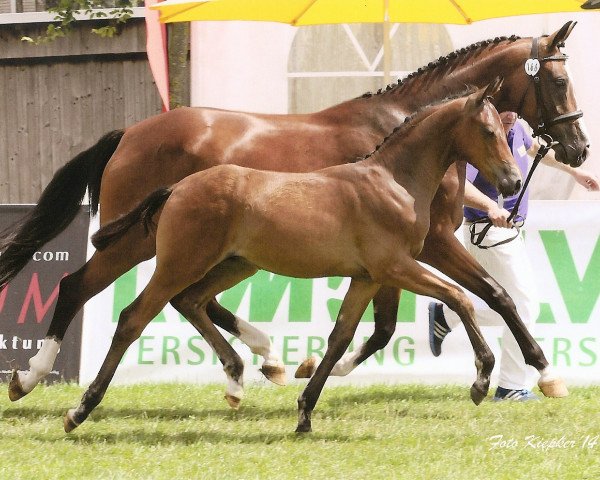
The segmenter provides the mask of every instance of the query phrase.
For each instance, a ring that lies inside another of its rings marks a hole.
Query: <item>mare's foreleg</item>
[[[411,258],[386,269],[382,277],[375,279],[381,283],[394,284],[401,288],[410,290],[417,294],[437,298],[458,314],[464,325],[474,349],[477,378],[471,388],[471,398],[475,404],[479,404],[487,394],[489,387],[490,377],[494,364],[494,355],[485,340],[474,318],[474,309],[472,303],[461,289],[454,285],[443,280],[433,273],[427,270]]]
[[[31,392],[40,381],[45,378],[52,369],[59,351],[60,345],[73,318],[88,300],[104,289],[138,263],[152,257],[155,249],[147,247],[145,243],[130,240],[130,244],[135,244],[135,248],[120,248],[121,242],[101,252],[95,252],[91,259],[77,271],[63,278],[60,283],[56,307],[47,333],[42,346],[36,355],[29,360],[29,370],[23,371],[14,371],[9,384],[9,397],[12,401],[16,401]]]
[[[326,381],[333,367],[349,346],[361,317],[370,301],[379,289],[379,285],[369,281],[353,279],[349,289],[344,299],[333,330],[328,339],[328,347],[323,359],[307,386],[298,399],[298,413],[299,417],[296,432],[311,432],[311,415]]]
[[[564,396],[566,389],[562,380],[554,373],[541,348],[522,321],[512,299],[501,285],[495,279],[491,277],[477,261],[464,247],[452,233],[444,236],[427,237],[424,248],[418,259],[434,267],[482,299],[486,304],[503,318],[514,337],[523,355],[526,364],[530,365],[537,369],[541,376],[538,383],[543,393],[548,396]]]
[[[345,353],[339,361],[334,366],[330,374],[332,376],[345,376],[352,372],[357,366],[376,352],[387,345],[395,331],[400,294],[400,289],[393,287],[385,287],[381,287],[373,299],[374,309],[374,331],[367,341],[358,347],[355,351]],[[295,378],[310,378],[315,372],[320,360],[316,357],[312,356],[303,361],[296,371]]]

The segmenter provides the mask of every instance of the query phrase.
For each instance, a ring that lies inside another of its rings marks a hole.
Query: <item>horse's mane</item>
[[[433,72],[441,66],[448,68],[448,73],[450,73],[466,55],[472,54],[476,53],[490,45],[496,45],[505,41],[513,42],[522,38],[515,35],[508,37],[504,36],[477,42],[468,46],[456,50],[431,62],[425,66],[420,68],[416,71],[409,74],[395,83],[387,85],[387,87],[379,89],[376,93],[367,92],[358,98],[367,98],[385,93],[392,90],[397,90],[415,80]]]
[[[446,97],[423,106],[404,119],[403,123],[393,129],[391,133],[384,138],[381,143],[377,145],[373,151],[362,157],[358,157],[355,161],[357,162],[365,160],[371,157],[379,151],[392,137],[396,137],[404,133],[407,129],[418,121],[417,119],[424,115],[434,108],[441,105],[456,99],[465,97],[473,93],[478,89],[474,86],[466,86],[465,90],[450,95]]]

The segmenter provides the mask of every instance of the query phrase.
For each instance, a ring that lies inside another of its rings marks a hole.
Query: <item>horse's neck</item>
[[[401,185],[414,197],[420,200],[421,205],[428,208],[449,166],[455,159],[449,134],[455,119],[455,115],[442,115],[437,112],[424,119],[417,125],[407,125],[405,132],[399,132],[399,136],[388,141],[373,158],[373,162],[382,166],[391,174],[396,182]]]
[[[499,76],[507,77],[503,85],[501,103],[495,102],[501,110],[516,110],[522,95],[522,91],[519,86],[511,84],[510,77],[513,72],[517,71],[522,72],[519,68],[523,62],[515,55],[516,49],[520,48],[525,52],[530,46],[530,39],[521,39],[510,43],[484,48],[478,53],[469,52],[458,55],[453,61],[453,66],[440,66],[424,74],[419,74],[386,92],[381,94],[386,100],[388,104],[407,114],[413,112],[422,106],[463,91],[468,86],[483,87]],[[470,56],[469,61],[465,61],[466,55]]]

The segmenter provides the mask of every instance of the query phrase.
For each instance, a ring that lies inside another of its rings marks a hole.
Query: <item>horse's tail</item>
[[[118,240],[128,232],[130,228],[142,222],[147,235],[154,225],[153,218],[156,213],[163,205],[170,196],[173,190],[172,186],[171,188],[161,188],[153,192],[128,213],[121,217],[103,226],[93,235],[91,240],[94,247],[99,251],[103,250]]]
[[[23,218],[0,234],[0,285],[6,284],[25,266],[37,249],[55,237],[73,221],[83,200],[87,188],[89,192],[92,216],[98,212],[101,179],[106,165],[116,149],[124,133],[124,130],[115,130],[104,135],[94,146],[79,154],[58,170],[42,194],[36,206]]]

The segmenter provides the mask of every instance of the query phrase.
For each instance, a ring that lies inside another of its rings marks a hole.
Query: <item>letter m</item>
[[[60,281],[55,287],[45,302],[43,301],[39,282],[38,272],[32,274],[32,276],[17,322],[19,324],[25,323],[31,302],[33,304],[35,312],[36,321],[38,324],[42,322],[44,317],[48,311],[53,305],[59,293]]]

